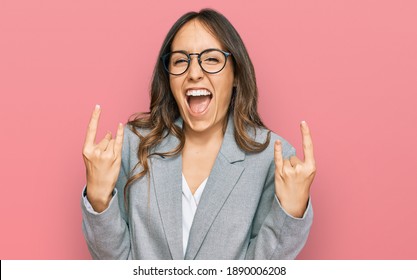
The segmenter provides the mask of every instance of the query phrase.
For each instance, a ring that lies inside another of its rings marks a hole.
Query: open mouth
[[[201,114],[205,112],[208,107],[213,96],[211,92],[205,89],[199,89],[193,90],[195,89],[191,90],[187,90],[186,96],[187,102],[192,113],[197,114]]]

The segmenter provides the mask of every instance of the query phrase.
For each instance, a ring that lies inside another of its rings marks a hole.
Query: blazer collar
[[[220,152],[225,158],[227,160],[231,163],[244,160],[245,156],[245,154],[238,146],[235,140],[234,134],[235,132],[235,128],[233,118],[231,114],[230,114],[228,118],[228,122],[226,130]]]
[[[234,129],[233,118],[229,116],[226,130],[220,151],[215,161],[207,182],[194,218],[190,233],[185,259],[195,259],[200,248],[212,224],[237,182],[244,169],[243,165],[237,165],[233,163],[245,160],[245,153],[238,147],[234,138]],[[172,259],[183,259],[182,236],[182,161],[181,154],[173,157],[165,157],[157,156],[151,157],[151,183],[154,187],[156,198]],[[172,150],[179,144],[179,140],[171,135],[167,135],[156,148],[154,152],[167,152]],[[175,124],[182,128],[183,123],[182,119],[177,119]]]

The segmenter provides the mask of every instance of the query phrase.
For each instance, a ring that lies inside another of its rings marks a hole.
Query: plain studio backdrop
[[[299,122],[306,119],[312,131],[318,172],[311,191],[315,215],[311,234],[298,259],[417,259],[417,251],[417,1],[338,0],[262,1],[151,1],[149,5],[141,1],[0,0],[0,124],[1,132],[0,259],[90,259],[81,229],[80,196],[86,178],[81,152],[88,122],[95,103],[102,106],[99,135],[100,139],[108,129],[115,133],[118,121],[125,123],[133,112],[148,111],[150,78],[163,38],[175,20],[187,11],[209,7],[220,11],[231,21],[243,38],[255,66],[259,91],[259,112],[268,127],[291,142],[302,157]]]

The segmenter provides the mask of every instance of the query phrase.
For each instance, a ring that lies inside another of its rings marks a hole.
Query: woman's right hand
[[[111,132],[107,132],[105,136],[99,143],[95,144],[97,130],[101,109],[99,105],[96,105],[91,117],[86,136],[85,142],[83,148],[83,157],[86,168],[87,186],[87,196],[88,200],[96,212],[102,212],[107,208],[112,198],[112,194],[119,174],[121,163],[121,155],[123,140],[123,125],[119,123],[116,137],[112,138]]]

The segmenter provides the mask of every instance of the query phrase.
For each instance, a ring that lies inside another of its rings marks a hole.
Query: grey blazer
[[[232,118],[229,118],[222,145],[207,182],[194,218],[184,259],[294,259],[306,243],[313,217],[311,200],[302,218],[293,218],[282,209],[274,193],[274,141],[279,138],[283,144],[283,156],[287,158],[295,153],[295,149],[281,137],[271,132],[271,144],[261,153],[246,153],[239,148],[233,136],[234,127]],[[123,194],[126,181],[138,161],[136,154],[140,139],[129,129],[125,128],[121,169],[112,200],[108,208],[99,214],[89,210],[82,200],[83,231],[90,253],[94,259],[183,259],[182,224],[182,156],[168,157],[153,156],[149,159],[150,174],[134,182],[127,190],[128,209],[126,213]],[[164,152],[172,150],[180,142],[173,136],[169,135],[156,147],[155,152]],[[265,142],[267,130],[257,130],[254,138],[259,142]],[[182,120],[178,120],[177,125],[182,126]],[[140,172],[137,168],[132,174]]]

